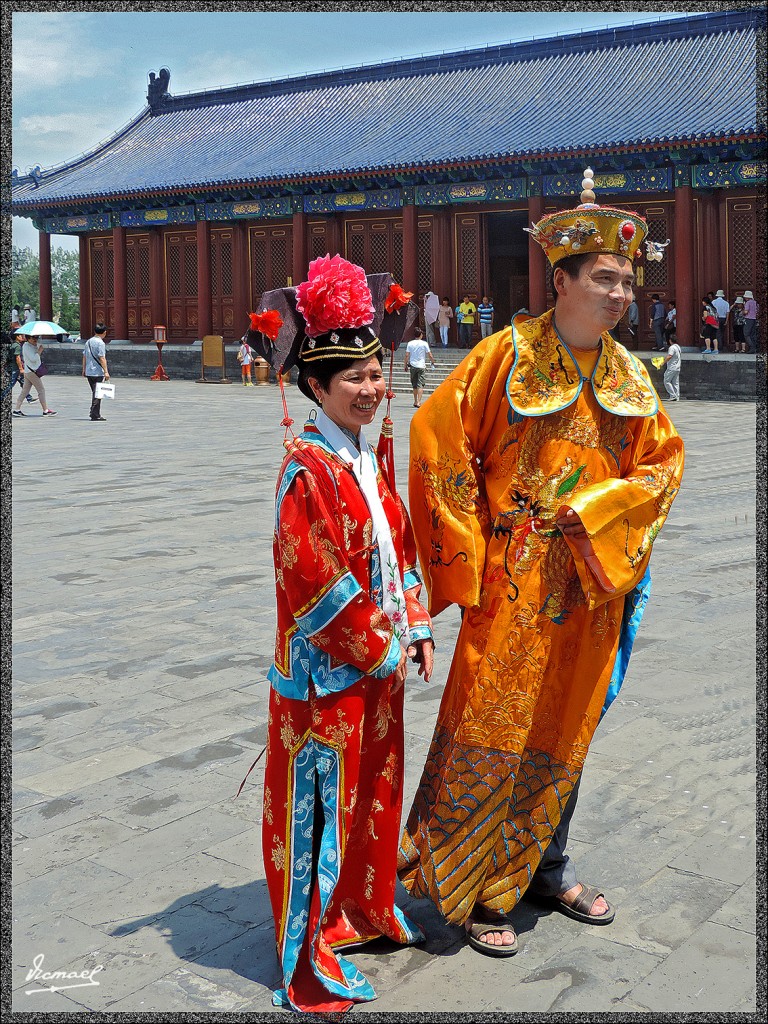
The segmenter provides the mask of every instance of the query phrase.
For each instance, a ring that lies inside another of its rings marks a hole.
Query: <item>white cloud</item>
[[[23,96],[40,91],[49,91],[74,80],[86,79],[94,74],[93,66],[83,53],[83,35],[80,15],[75,12],[66,15],[44,12],[30,14],[14,14],[13,21],[12,59],[14,96]]]
[[[38,114],[20,118],[18,126],[21,131],[36,135],[56,134],[61,135],[77,135],[90,134],[95,140],[100,132],[107,133],[115,130],[120,126],[115,124],[110,112],[104,112],[101,118],[90,113],[80,112],[53,114]]]
[[[21,116],[13,131],[13,165],[23,173],[30,167],[37,164],[46,169],[73,159],[96,148],[122,126],[126,119],[120,120],[114,109],[105,108],[93,111],[70,111],[59,113],[38,113]]]

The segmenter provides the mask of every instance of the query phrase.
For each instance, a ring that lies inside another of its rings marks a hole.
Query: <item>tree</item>
[[[27,303],[37,309],[39,293],[39,260],[37,255],[29,248],[20,249],[14,246],[11,259],[12,273],[11,302],[14,307],[21,310]],[[4,322],[9,322],[10,309],[4,317]]]
[[[51,259],[52,293],[54,318],[59,317],[61,323],[72,335],[80,332],[79,292],[79,253],[52,246]],[[28,303],[39,312],[39,257],[29,248],[18,248],[13,246],[11,260],[12,279],[11,294],[12,305],[20,310]],[[10,309],[4,313],[4,322],[10,322]]]

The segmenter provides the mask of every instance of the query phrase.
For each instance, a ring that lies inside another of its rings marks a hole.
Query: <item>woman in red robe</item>
[[[354,323],[354,301],[345,302],[331,330],[312,331],[319,324],[300,285],[296,296],[308,329],[298,356],[300,389],[321,407],[299,438],[290,445],[278,479],[274,547],[278,622],[275,663],[270,672],[270,717],[265,777],[262,845],[284,984],[273,1001],[300,1011],[340,1012],[376,996],[367,979],[338,951],[384,935],[400,944],[419,941],[423,935],[394,903],[403,778],[403,690],[408,655],[429,679],[433,644],[429,615],[418,600],[421,583],[415,569],[415,548],[407,516],[399,497],[386,483],[362,429],[373,420],[385,390],[380,341],[366,325],[370,297]],[[320,273],[349,275],[351,265],[337,258],[310,271],[309,287]]]

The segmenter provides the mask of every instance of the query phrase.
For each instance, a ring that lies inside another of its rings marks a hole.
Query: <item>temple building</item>
[[[131,122],[90,153],[66,164],[12,177],[12,213],[33,219],[40,234],[40,316],[51,316],[50,236],[76,233],[80,241],[81,333],[86,337],[97,320],[109,323],[112,338],[151,342],[155,325],[165,325],[169,342],[190,342],[212,333],[239,340],[264,290],[301,282],[313,257],[339,252],[371,273],[390,271],[412,292],[434,291],[455,303],[491,295],[500,327],[522,306],[541,314],[551,302],[544,255],[523,230],[546,212],[578,203],[584,167],[594,168],[598,202],[635,210],[648,219],[650,239],[670,243],[665,260],[638,266],[639,348],[652,347],[647,314],[652,293],[678,304],[678,336],[683,344],[698,343],[701,295],[722,288],[730,299],[750,288],[760,301],[765,273],[761,240],[766,176],[765,126],[759,120],[758,60],[765,48],[766,11],[750,8],[508,44],[174,96],[168,69],[149,74],[147,105]]]

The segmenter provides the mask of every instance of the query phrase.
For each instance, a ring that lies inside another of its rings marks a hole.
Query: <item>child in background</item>
[[[251,378],[251,367],[253,359],[253,351],[247,342],[243,341],[237,355],[238,360],[241,364],[242,384],[247,387],[253,386]]]

